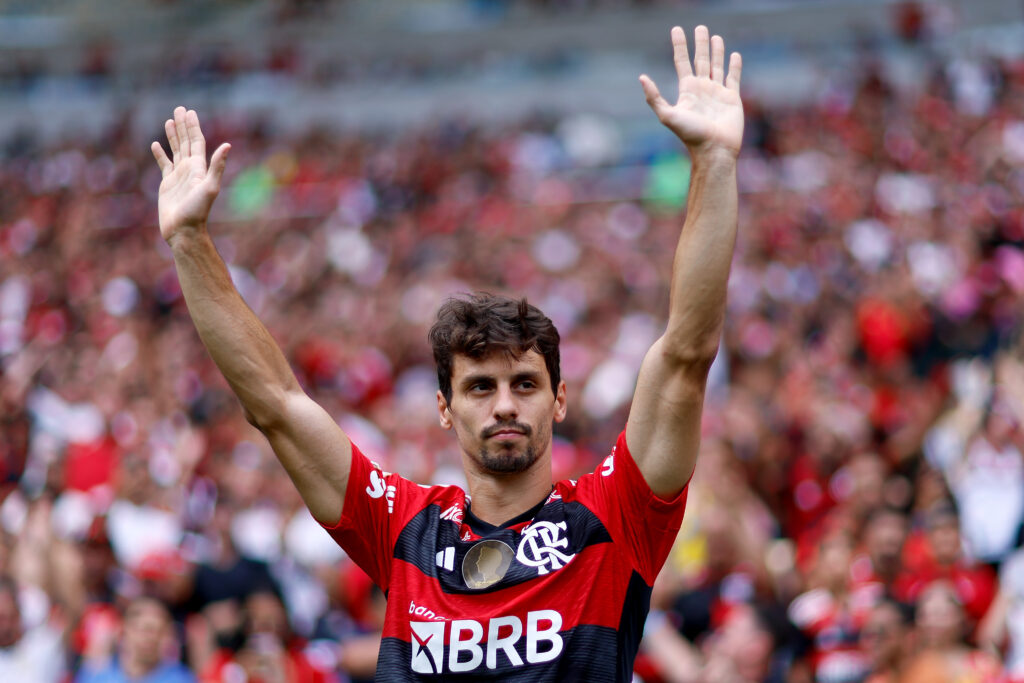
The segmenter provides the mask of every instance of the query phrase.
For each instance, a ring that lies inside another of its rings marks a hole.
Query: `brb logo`
[[[455,673],[472,671],[484,664],[491,670],[498,668],[498,656],[500,652],[512,668],[555,660],[562,652],[563,640],[559,632],[563,622],[560,613],[554,610],[528,611],[525,626],[517,616],[494,617],[485,623],[473,620],[433,621],[411,621],[411,668],[413,672],[428,674]],[[448,657],[444,657],[446,629],[448,637]],[[517,647],[525,634],[525,649]]]
[[[562,535],[566,528],[566,522],[562,521],[556,524],[548,521],[541,521],[535,523],[524,532],[515,557],[520,563],[537,569],[539,575],[544,575],[552,571],[560,569],[571,561],[575,557],[574,553],[566,555],[558,549],[568,547],[568,539]]]

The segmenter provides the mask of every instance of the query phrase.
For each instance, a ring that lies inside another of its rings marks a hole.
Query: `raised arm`
[[[679,493],[693,471],[699,444],[702,407],[708,372],[717,352],[722,329],[728,276],[736,238],[737,218],[736,160],[742,140],[743,116],[740,92],[741,55],[732,52],[726,76],[724,40],[718,36],[709,39],[707,28],[699,25],[695,31],[695,51],[692,69],[683,30],[676,26],[671,32],[680,94],[675,106],[668,103],[648,76],[640,77],[647,101],[661,122],[679,137],[690,153],[692,168],[687,208],[673,263],[667,331],[652,347],[643,361],[626,430],[627,445],[646,481],[657,495],[667,497]]]
[[[207,229],[207,218],[219,190],[230,146],[225,143],[214,152],[207,169],[205,142],[196,112],[179,107],[164,125],[172,154],[170,159],[157,141],[151,147],[162,174],[158,203],[161,234],[170,246],[187,307],[201,339],[244,408],[247,419],[265,435],[315,518],[326,524],[337,524],[341,515],[351,456],[351,443],[331,416],[303,392],[277,344],[234,287],[226,266],[216,250]]]

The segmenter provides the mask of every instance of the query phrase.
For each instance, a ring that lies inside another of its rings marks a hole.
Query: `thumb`
[[[206,180],[209,185],[209,189],[214,192],[219,192],[222,177],[226,167],[227,158],[231,147],[230,143],[223,143],[216,149],[211,158],[209,169]]]
[[[646,74],[642,74],[639,78],[647,102],[659,119],[663,119],[664,115],[670,107],[670,106],[662,96],[655,83]]]

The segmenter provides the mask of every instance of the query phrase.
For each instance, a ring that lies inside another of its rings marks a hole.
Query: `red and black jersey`
[[[686,488],[672,500],[661,500],[651,491],[629,453],[623,432],[612,452],[593,473],[556,483],[550,495],[529,511],[497,528],[473,517],[469,497],[460,487],[421,486],[381,470],[354,447],[342,519],[329,533],[387,594],[388,602],[376,680],[391,681],[448,680],[559,681],[630,681],[654,581],[669,552],[684,515]]]

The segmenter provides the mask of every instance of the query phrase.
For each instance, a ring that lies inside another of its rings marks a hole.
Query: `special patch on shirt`
[[[468,588],[475,589],[483,589],[491,586],[500,581],[506,574],[511,564],[514,554],[511,548],[505,543],[499,540],[490,539],[482,541],[476,544],[466,553],[462,565],[462,574]]]

